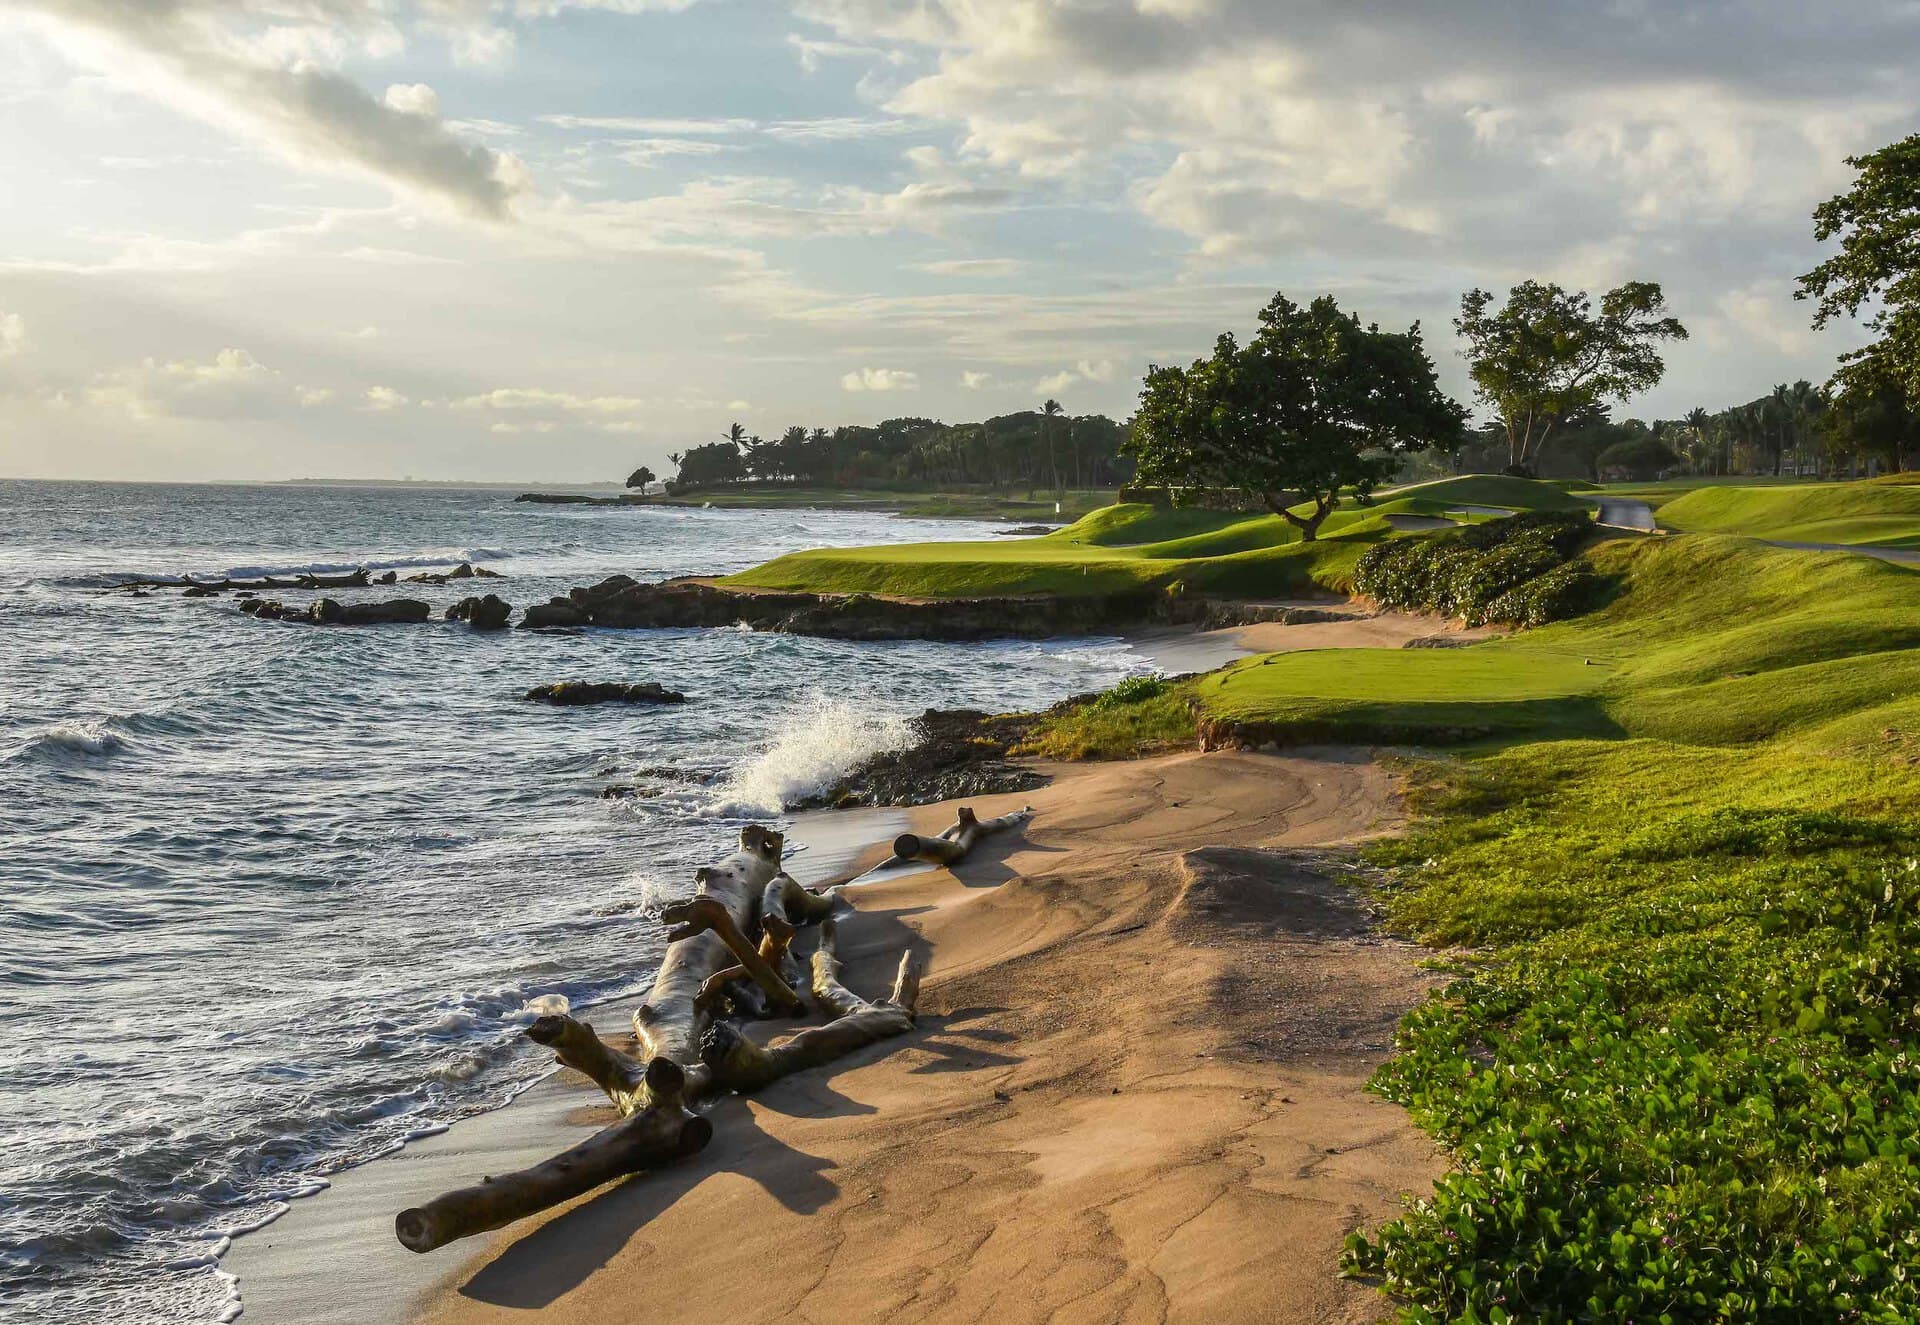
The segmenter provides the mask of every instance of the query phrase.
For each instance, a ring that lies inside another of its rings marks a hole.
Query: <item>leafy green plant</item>
[[[1587,515],[1573,512],[1529,512],[1425,538],[1392,540],[1374,544],[1359,556],[1354,575],[1355,590],[1392,609],[1435,611],[1477,625],[1492,621],[1534,625],[1573,615],[1590,607],[1598,596],[1590,572],[1568,571],[1530,593],[1525,587],[1563,569],[1593,531]]]
[[[1405,1020],[1396,1057],[1374,1083],[1453,1149],[1455,1169],[1390,1225],[1350,1239],[1344,1265],[1400,1296],[1404,1321],[1910,1321],[1920,1313],[1920,986],[1920,795],[1904,763],[1818,757],[1789,743],[1714,752],[1639,741],[1539,743],[1468,763],[1417,767],[1415,804],[1431,815],[1417,833],[1371,852],[1397,872],[1387,900],[1399,922],[1439,942],[1505,945],[1458,966],[1453,984]]]

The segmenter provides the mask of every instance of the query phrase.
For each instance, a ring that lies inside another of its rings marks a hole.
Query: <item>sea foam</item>
[[[871,756],[912,743],[915,734],[914,719],[844,699],[814,695],[784,715],[772,745],[730,775],[718,788],[718,795],[701,810],[707,816],[725,818],[773,817],[812,796],[826,792],[840,778]]]

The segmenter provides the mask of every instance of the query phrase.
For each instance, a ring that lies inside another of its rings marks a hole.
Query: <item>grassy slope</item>
[[[1765,548],[1741,539],[1614,540],[1589,554],[1622,587],[1611,605],[1584,618],[1451,652],[1326,650],[1248,659],[1200,682],[1197,699],[1214,718],[1292,726],[1303,739],[1445,740],[1510,735],[1635,735],[1704,744],[1731,744],[1825,724],[1878,706],[1912,704],[1920,668],[1920,572],[1842,553],[1817,554]]]
[[[1110,593],[1183,584],[1191,589],[1250,597],[1282,597],[1316,588],[1344,590],[1364,546],[1393,532],[1385,517],[1391,514],[1442,515],[1455,503],[1565,509],[1585,506],[1553,485],[1497,476],[1469,476],[1400,490],[1370,507],[1344,506],[1329,516],[1315,543],[1302,543],[1295,528],[1276,515],[1123,505],[1096,510],[1072,525],[1044,537],[807,551],[792,554],[726,579],[726,583],[752,587],[930,597],[1033,593]]]
[[[1659,508],[1659,521],[1664,527],[1683,532],[1729,533],[1780,541],[1920,547],[1920,483],[1905,475],[1906,482],[1879,480],[1835,484],[1765,487],[1727,486],[1697,489],[1668,501]]]

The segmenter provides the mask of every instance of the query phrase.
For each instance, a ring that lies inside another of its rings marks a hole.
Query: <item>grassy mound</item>
[[[1659,523],[1676,531],[1727,533],[1780,541],[1920,548],[1920,484],[1898,474],[1886,480],[1817,485],[1700,488],[1670,500],[1659,508]]]
[[[1462,503],[1523,509],[1592,509],[1554,485],[1500,476],[1469,476],[1401,489],[1366,507],[1346,503],[1327,518],[1316,541],[1304,543],[1295,527],[1277,515],[1120,504],[1093,511],[1070,526],[1041,537],[805,551],[791,554],[723,580],[736,586],[819,592],[862,592],[926,598],[1013,594],[1109,594],[1182,585],[1191,590],[1247,597],[1280,597],[1318,589],[1346,592],[1358,557],[1369,544],[1394,534],[1391,515],[1442,517]]]

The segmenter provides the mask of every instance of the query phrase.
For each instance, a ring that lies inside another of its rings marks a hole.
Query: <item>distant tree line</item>
[[[849,425],[831,429],[794,425],[772,439],[750,434],[736,422],[721,439],[670,456],[677,472],[668,485],[675,491],[755,481],[843,487],[952,484],[1053,491],[1116,487],[1130,480],[1135,466],[1122,451],[1127,427],[1102,415],[1069,416],[1051,399],[1041,409],[998,416],[981,422],[951,424],[921,417],[892,418],[871,426]]]
[[[1346,493],[1364,500],[1376,484],[1433,470],[1438,455],[1456,472],[1486,470],[1600,481],[1666,474],[1839,476],[1901,469],[1920,460],[1920,133],[1847,163],[1857,171],[1852,188],[1814,209],[1816,239],[1839,239],[1839,251],[1798,280],[1797,297],[1815,302],[1814,327],[1859,318],[1876,339],[1847,354],[1825,387],[1800,380],[1716,413],[1697,407],[1680,419],[1614,421],[1610,408],[1656,385],[1665,374],[1661,345],[1688,338],[1657,283],[1630,280],[1599,297],[1530,279],[1512,287],[1502,303],[1484,289],[1468,290],[1454,322],[1487,423],[1468,431],[1463,408],[1440,392],[1417,325],[1397,334],[1364,324],[1323,296],[1303,306],[1277,294],[1245,345],[1229,333],[1190,367],[1150,365],[1136,416],[1124,425],[1100,415],[1070,417],[1051,399],[1041,408],[958,425],[913,416],[833,429],[794,427],[768,440],[733,425],[724,438],[673,456],[676,489],[751,481],[847,486],[954,484],[1064,491],[1141,482],[1248,495],[1297,524],[1308,539]],[[654,476],[643,467],[628,482],[643,488]]]

